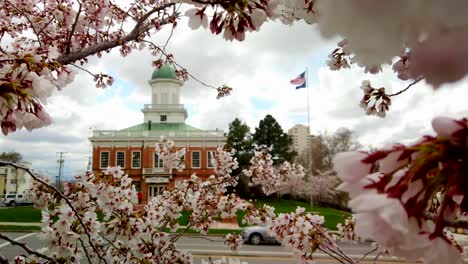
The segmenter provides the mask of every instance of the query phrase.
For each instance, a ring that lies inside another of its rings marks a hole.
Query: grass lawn
[[[1,231],[6,232],[14,232],[18,231],[19,232],[34,231],[38,231],[42,228],[35,226],[24,226],[6,225],[0,225],[0,233]]]
[[[265,198],[257,199],[254,203],[258,206],[263,206],[263,204],[267,204],[271,206],[275,207],[275,213],[287,213],[294,212],[298,206],[300,207],[304,207],[307,211],[314,212],[325,217],[325,221],[324,226],[329,229],[336,230],[336,225],[339,223],[343,223],[345,219],[351,215],[349,212],[347,212],[331,208],[327,208],[316,206],[312,208],[310,203],[305,202],[301,201],[278,198],[270,197],[272,198]],[[239,221],[243,218],[238,217],[238,221],[240,226],[245,226]]]
[[[317,206],[311,207],[310,203],[300,201],[277,198],[262,198],[256,200],[255,203],[257,206],[261,206],[266,203],[266,204],[275,207],[275,213],[287,213],[295,211],[298,206],[303,207],[308,211],[314,212],[324,216],[325,218],[325,222],[324,226],[332,230],[336,230],[336,225],[343,222],[351,213],[330,208],[326,208]],[[19,206],[11,208],[0,209],[0,222],[41,222],[41,213],[39,209],[36,209],[31,206]],[[184,226],[188,224],[190,215],[188,212],[183,212],[181,217],[179,219],[179,224]],[[244,214],[243,212],[239,212],[237,217],[239,226],[246,226],[241,223]],[[98,219],[102,220],[102,214],[98,211]]]
[[[233,234],[240,234],[242,230],[238,230],[234,229],[235,230],[229,229],[209,229],[208,232],[208,234],[213,235],[226,235],[230,233]],[[199,232],[191,229],[189,229],[185,231],[184,234],[199,234]],[[174,233],[179,233],[185,230],[185,229],[180,228]],[[165,232],[169,232],[169,229],[166,229]]]
[[[18,207],[13,207],[2,209],[0,209],[0,222],[40,222],[41,220],[41,213],[40,209],[33,208],[32,206],[16,206]]]

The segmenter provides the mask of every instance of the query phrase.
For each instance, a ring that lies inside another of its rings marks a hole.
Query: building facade
[[[31,188],[33,179],[31,177],[27,172],[21,169],[17,169],[11,166],[0,167],[0,194],[13,194],[17,193],[20,194],[24,194]],[[21,161],[17,164],[31,169],[32,165],[30,162]]]
[[[99,173],[109,166],[120,166],[132,179],[132,183],[142,196],[142,204],[146,202],[167,188],[172,188],[179,182],[189,178],[194,173],[202,179],[206,178],[213,174],[214,165],[212,159],[217,147],[225,144],[224,132],[220,130],[202,130],[191,126],[185,123],[188,115],[184,105],[180,103],[180,93],[184,83],[176,78],[175,70],[170,65],[165,65],[154,71],[151,78],[148,82],[151,90],[151,104],[145,104],[142,110],[143,114],[143,123],[120,130],[94,130],[92,135],[89,139],[92,144],[92,169],[94,173]],[[162,137],[172,140],[177,148],[186,148],[186,154],[184,158],[186,166],[182,173],[170,168],[166,168],[155,152],[155,144],[159,142]]]
[[[310,131],[309,127],[301,124],[297,124],[288,130],[288,134],[293,140],[293,148],[298,154],[298,156],[303,154],[304,152],[305,151],[310,149],[312,136],[310,135]]]

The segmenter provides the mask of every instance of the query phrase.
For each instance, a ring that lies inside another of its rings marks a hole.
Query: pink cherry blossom
[[[439,136],[444,137],[450,137],[456,132],[463,128],[460,124],[456,122],[456,120],[451,118],[445,117],[435,117],[432,122],[432,126],[435,131]]]
[[[337,154],[333,160],[333,164],[336,164],[334,168],[338,175],[343,181],[352,183],[356,183],[362,179],[371,172],[372,165],[363,163],[362,160],[367,157],[367,153],[357,152],[343,152]]]

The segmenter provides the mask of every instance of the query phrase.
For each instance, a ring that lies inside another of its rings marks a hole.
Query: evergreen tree
[[[287,161],[291,162],[297,153],[292,150],[292,138],[288,134],[284,132],[279,123],[270,115],[266,115],[264,119],[259,122],[259,127],[255,129],[255,132],[253,136],[253,142],[257,145],[265,145],[272,148],[271,154],[274,158],[274,162],[275,164]]]
[[[239,163],[239,169],[234,171],[233,175],[239,174],[243,169],[247,167],[252,156],[252,137],[250,131],[250,127],[246,123],[242,123],[240,119],[236,118],[229,124],[229,131],[226,136],[227,137],[226,148],[229,150],[233,149],[236,151],[234,155],[237,159]]]
[[[4,152],[0,153],[0,160],[10,162],[16,163],[22,160],[22,155],[20,153],[11,151],[12,152]]]

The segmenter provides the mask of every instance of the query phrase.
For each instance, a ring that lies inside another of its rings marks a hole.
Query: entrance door
[[[166,184],[150,184],[149,186],[149,190],[148,192],[149,196],[149,200],[150,200],[158,195],[163,193],[167,186]]]

